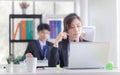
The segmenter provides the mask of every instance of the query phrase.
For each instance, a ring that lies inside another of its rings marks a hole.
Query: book
[[[55,27],[54,25],[55,31],[54,35],[55,33],[55,36],[54,38],[56,38],[59,34],[61,31],[61,20],[55,20],[54,23]]]
[[[16,38],[16,36],[20,27],[20,23],[18,23],[14,34],[13,35],[13,40],[17,39]]]
[[[21,40],[26,40],[26,20],[22,20],[21,23]]]
[[[50,37],[51,39],[55,39],[61,31],[61,20],[51,20],[49,21],[50,27]]]
[[[31,20],[26,20],[26,40],[32,40],[33,38],[33,31],[34,33],[33,26],[33,21]]]
[[[30,21],[30,34],[31,32],[30,39],[33,40],[34,38],[34,22],[32,21]]]
[[[57,33],[57,37],[58,35],[61,31],[62,29],[61,24],[61,20],[57,20],[57,26],[58,28]]]
[[[53,40],[54,36],[54,21],[52,20],[49,21],[50,29],[50,38],[52,38]]]
[[[17,26],[15,32],[12,37],[13,37],[14,41],[16,39],[16,35],[17,35],[19,29],[19,34],[20,40],[33,40],[34,32],[33,21],[31,20],[23,20],[21,21],[17,24]]]
[[[54,34],[54,38],[56,38],[58,34],[58,27],[57,20],[54,20],[54,30],[55,28]]]

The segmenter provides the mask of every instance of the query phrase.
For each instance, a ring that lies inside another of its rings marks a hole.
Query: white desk
[[[93,69],[89,70],[91,69],[83,70],[84,69],[78,70],[73,70],[59,69],[52,68],[50,69],[43,69],[45,70],[41,69],[37,72],[36,73],[24,72],[9,72],[11,73],[4,72],[0,72],[0,75],[120,75],[120,70],[111,70],[97,69]]]

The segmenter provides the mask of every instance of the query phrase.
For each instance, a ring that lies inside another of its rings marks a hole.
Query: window
[[[12,7],[11,1],[0,1],[0,33],[1,31],[0,37],[1,35],[0,40],[1,38],[0,43],[1,41],[0,48],[0,65],[2,63],[6,63],[6,58],[8,57],[9,53],[9,24],[8,26],[9,22],[9,14],[10,14],[12,10],[11,11]]]

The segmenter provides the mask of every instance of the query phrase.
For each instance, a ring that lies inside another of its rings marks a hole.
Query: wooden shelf
[[[26,42],[35,41],[33,40],[10,40],[11,43],[18,42]]]
[[[33,15],[35,14],[29,14],[25,15],[19,14],[10,14],[10,18],[42,18],[42,17],[41,13],[39,16],[39,14]]]
[[[42,24],[42,14],[24,14],[26,15],[20,14],[10,14],[9,17],[9,55],[11,56],[12,53],[14,56],[14,44],[17,43],[27,43],[31,41],[35,41],[33,40],[21,40],[17,39],[19,40],[14,40],[10,37],[14,34],[14,28],[15,24],[14,26],[15,19],[33,19],[34,20],[33,24],[34,23],[33,25],[35,25],[35,19],[38,19],[40,24],[41,22]]]

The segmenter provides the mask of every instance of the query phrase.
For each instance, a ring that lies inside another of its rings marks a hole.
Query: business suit
[[[25,57],[25,54],[29,53],[33,53],[32,54],[35,58],[36,56],[38,60],[43,60],[44,58],[43,52],[42,51],[40,47],[38,46],[40,46],[39,41],[40,40],[37,40],[29,42],[26,50],[24,55]],[[47,45],[48,48],[46,49],[48,49],[46,54],[46,58],[49,59],[50,53],[50,51],[53,45],[51,42],[47,41],[46,42],[48,46]]]
[[[68,50],[69,40],[67,39],[62,40],[59,44],[59,47],[57,48],[58,47],[53,47],[51,50],[51,54],[49,60],[49,67],[55,67],[59,62],[61,68],[62,67],[67,67],[68,65]],[[78,41],[81,42],[89,42],[83,39]]]

